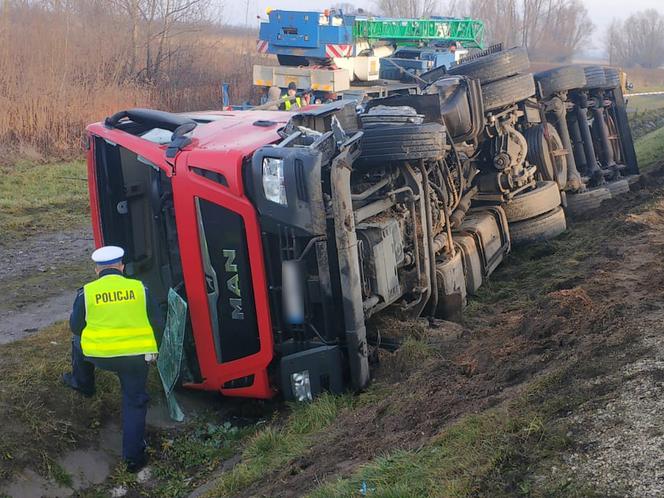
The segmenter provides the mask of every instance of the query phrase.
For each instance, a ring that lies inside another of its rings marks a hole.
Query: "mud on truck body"
[[[471,74],[481,57],[445,74],[431,74],[419,94],[373,99],[356,108],[356,103],[341,101],[293,113],[256,111],[175,114],[143,109],[126,110],[89,127],[88,168],[95,244],[116,244],[126,248],[126,273],[145,282],[164,305],[171,287],[189,303],[183,361],[183,383],[193,388],[220,391],[223,395],[269,398],[281,391],[286,399],[307,400],[321,392],[364,388],[370,380],[369,357],[377,339],[366,328],[372,317],[393,310],[403,317],[458,318],[469,294],[474,294],[510,250],[511,244],[547,239],[565,230],[561,160],[568,151],[541,146],[528,156],[528,143],[551,131],[544,106],[520,53],[503,55],[502,71],[489,64],[491,74]]]

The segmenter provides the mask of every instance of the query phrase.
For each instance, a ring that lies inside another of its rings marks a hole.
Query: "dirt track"
[[[395,372],[399,365],[386,358],[376,380],[390,389],[390,394],[378,403],[347,413],[322,435],[305,457],[249,488],[242,496],[299,496],[327,478],[348,477],[364,463],[396,449],[417,449],[443,428],[466,414],[476,413],[515,397],[532,381],[554,371],[567,371],[568,380],[559,396],[573,398],[583,389],[590,394],[577,413],[565,413],[572,428],[573,443],[562,468],[549,469],[548,479],[560,474],[586,478],[601,495],[662,496],[664,465],[661,455],[664,433],[661,418],[664,385],[662,373],[664,326],[664,207],[659,179],[645,189],[601,208],[608,220],[597,235],[603,239],[594,253],[585,256],[572,278],[555,283],[555,290],[538,296],[530,306],[515,306],[513,299],[505,298],[472,314],[463,328],[446,323],[430,335],[438,353],[414,371]],[[529,256],[542,259],[542,288],[549,287],[550,265],[560,264],[550,256],[557,246],[540,248]],[[492,278],[505,280],[516,269],[508,263]],[[577,230],[594,230],[593,222],[580,220]],[[524,283],[523,293],[532,291]],[[657,196],[655,204],[648,205]]]
[[[68,317],[73,300],[75,290],[92,277],[91,266],[88,257],[93,247],[93,240],[88,228],[55,233],[43,234],[18,242],[13,242],[8,245],[0,245],[0,294],[3,298],[0,302],[0,344],[11,342]]]

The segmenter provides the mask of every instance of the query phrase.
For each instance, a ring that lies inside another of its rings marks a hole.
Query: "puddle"
[[[117,462],[117,458],[103,451],[97,450],[76,450],[62,457],[58,462],[61,466],[72,478],[72,487],[76,490],[86,488],[92,485],[99,484],[105,481],[109,476],[113,467]]]
[[[99,445],[105,449],[95,448],[74,450],[65,454],[57,460],[58,465],[71,477],[71,486],[64,486],[42,476],[30,469],[26,469],[18,475],[7,485],[0,488],[0,495],[15,498],[70,497],[74,495],[76,491],[88,488],[102,483],[108,479],[114,467],[119,463],[121,439],[120,427],[116,425],[111,425],[101,431]],[[109,446],[104,445],[107,441]]]
[[[73,495],[74,491],[69,488],[63,487],[52,481],[48,480],[31,470],[27,469],[16,477],[8,486],[0,489],[0,493],[13,498],[51,498],[68,497]]]
[[[98,485],[106,481],[115,467],[120,463],[121,456],[122,434],[120,423],[110,423],[102,428],[99,433],[99,437],[95,447],[70,451],[57,459],[57,463],[71,478],[71,487],[63,486],[52,480],[43,477],[30,469],[26,469],[7,485],[0,488],[0,496],[8,496],[14,498],[67,497],[72,496],[78,491]]]

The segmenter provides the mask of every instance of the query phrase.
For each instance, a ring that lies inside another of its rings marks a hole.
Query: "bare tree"
[[[111,0],[114,6],[119,9],[126,19],[128,23],[130,38],[128,73],[136,78],[151,81],[164,77],[167,70],[164,65],[179,51],[183,48],[180,44],[171,43],[173,39],[183,34],[194,31],[199,31],[208,24],[212,5],[219,2],[212,0]]]
[[[527,47],[534,58],[561,61],[568,60],[587,40],[593,31],[593,25],[589,18],[587,11],[580,0],[452,0],[448,5],[448,10],[456,15],[467,16],[484,20],[486,28],[486,38],[489,43],[502,43],[506,46],[523,45]]]
[[[439,6],[438,0],[376,0],[375,4],[377,9],[381,14],[392,17],[409,18],[424,18],[433,15],[437,10]]]
[[[368,11],[360,7],[358,7],[354,4],[349,2],[342,2],[331,5],[331,9],[343,12],[344,15],[359,15],[357,14],[372,15]]]
[[[633,14],[623,22],[615,21],[609,26],[607,33],[607,40],[609,55],[613,62],[627,67],[640,66],[646,68],[656,68],[664,64],[664,16],[653,8]]]
[[[536,7],[531,11],[536,15],[527,26],[529,33],[524,43],[529,49],[535,58],[559,62],[570,60],[574,55],[589,39],[594,29],[594,25],[590,20],[587,10],[579,0],[532,0]]]
[[[450,2],[448,9],[451,14],[464,17],[471,17],[485,21],[485,38],[488,43],[502,43],[507,46],[512,46],[520,43],[520,30],[521,22],[517,0],[462,0]]]

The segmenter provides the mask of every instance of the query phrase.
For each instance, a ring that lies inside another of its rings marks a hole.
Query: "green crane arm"
[[[378,40],[413,43],[456,41],[461,43],[465,48],[484,48],[484,24],[481,20],[467,19],[387,19],[375,18],[377,19],[356,19],[353,26],[353,34],[355,39]]]

